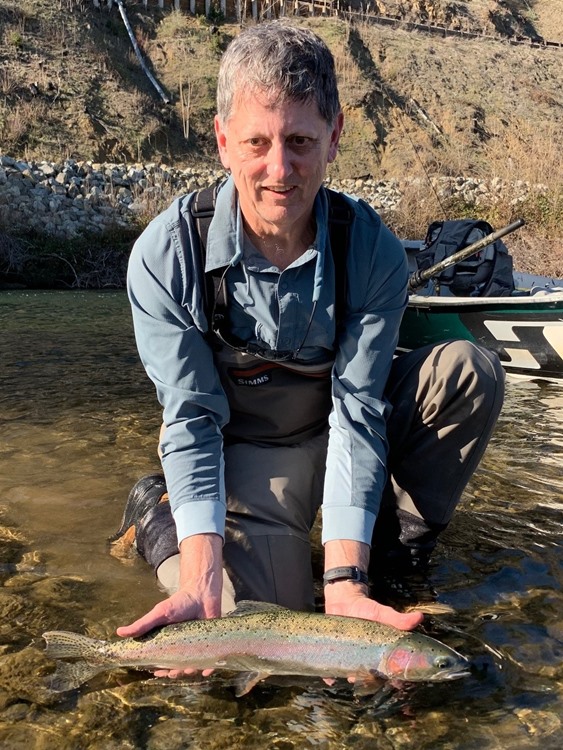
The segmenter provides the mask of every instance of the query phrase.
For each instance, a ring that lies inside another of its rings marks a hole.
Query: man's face
[[[270,106],[265,95],[239,92],[235,97],[231,116],[225,124],[215,117],[215,129],[222,165],[231,171],[239,196],[240,205],[245,221],[258,236],[270,235],[282,236],[303,228],[309,223],[316,194],[323,181],[327,165],[335,159],[343,122],[341,113],[332,127],[321,117],[316,103],[283,102]]]

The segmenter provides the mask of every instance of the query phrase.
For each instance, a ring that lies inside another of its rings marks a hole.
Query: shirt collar
[[[205,271],[207,272],[230,265],[235,265],[241,260],[243,253],[244,234],[242,217],[238,203],[234,181],[231,175],[220,187],[217,196],[214,215],[209,228],[206,255]],[[314,301],[319,298],[323,280],[323,272],[327,237],[328,201],[325,190],[321,187],[315,199],[314,208],[317,230],[314,245],[316,252],[316,263],[313,296]]]

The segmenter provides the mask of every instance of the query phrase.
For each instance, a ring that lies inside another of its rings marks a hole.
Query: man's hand
[[[146,614],[127,626],[119,627],[116,632],[121,637],[137,637],[157,627],[195,619],[207,619],[221,616],[222,570],[222,538],[213,534],[202,534],[184,539],[180,545],[180,588],[168,598],[160,602]],[[188,674],[192,674],[197,670],[187,669],[159,670],[154,671],[155,676],[177,677]],[[203,676],[208,676],[214,670],[208,669],[202,672]]]
[[[421,623],[424,616],[421,612],[401,613],[389,606],[381,604],[370,598],[367,593],[367,587],[353,582],[342,581],[325,586],[325,613],[330,614],[361,618],[375,621],[404,630],[411,630]]]
[[[423,619],[423,614],[418,612],[406,613],[401,613],[388,606],[380,604],[368,596],[367,586],[359,583],[347,581],[340,581],[327,584],[324,588],[326,613],[360,618],[377,621],[404,630],[410,630],[416,627]],[[325,570],[342,566],[356,566],[361,570],[367,571],[369,560],[369,549],[368,545],[350,540],[336,540],[325,543]]]

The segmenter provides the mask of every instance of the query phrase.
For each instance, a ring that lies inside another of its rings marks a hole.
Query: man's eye
[[[292,139],[293,144],[297,146],[303,146],[308,144],[309,140],[309,139],[303,136],[294,136]]]

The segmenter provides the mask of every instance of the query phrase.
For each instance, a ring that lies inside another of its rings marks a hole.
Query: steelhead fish
[[[334,678],[354,675],[356,692],[376,692],[378,677],[407,681],[435,681],[455,679],[469,674],[469,664],[466,658],[447,646],[424,634],[399,629],[363,619],[293,611],[270,603],[240,602],[232,614],[216,619],[196,620],[165,626],[137,638],[127,638],[111,642],[63,631],[50,631],[43,634],[46,644],[46,655],[55,659],[75,659],[70,663],[58,661],[56,670],[50,678],[50,689],[60,692],[74,689],[101,672],[123,667],[142,669],[180,669],[190,667],[199,670],[210,668],[239,672],[236,696],[246,695],[260,680],[272,675],[295,675]]]

